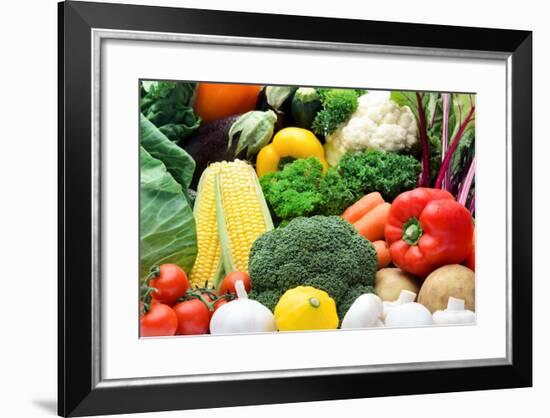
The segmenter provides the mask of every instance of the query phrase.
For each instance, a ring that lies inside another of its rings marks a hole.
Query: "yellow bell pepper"
[[[328,165],[326,161],[324,147],[317,138],[311,131],[305,129],[294,127],[287,127],[276,133],[271,143],[263,147],[257,155],[256,166],[257,175],[260,177],[268,173],[278,171],[280,159],[284,157],[302,158],[315,157],[323,164],[323,170],[326,171]]]
[[[315,330],[330,329],[337,329],[339,321],[334,300],[324,291],[308,286],[299,286],[285,292],[282,296],[274,309],[274,313],[279,331]]]

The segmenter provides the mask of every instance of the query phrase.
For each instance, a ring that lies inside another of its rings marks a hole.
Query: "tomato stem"
[[[147,286],[143,294],[142,299],[144,309],[144,313],[148,313],[150,309],[151,298],[151,294],[152,292],[156,292],[157,290],[156,288]]]
[[[160,268],[158,265],[154,265],[151,269],[150,272],[146,278],[146,282],[147,282],[152,279],[156,278],[160,276]]]
[[[420,239],[423,233],[423,230],[418,219],[415,217],[413,217],[403,224],[403,233],[402,237],[405,242],[410,245],[416,245]]]

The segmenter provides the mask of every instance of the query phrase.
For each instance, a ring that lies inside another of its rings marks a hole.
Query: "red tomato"
[[[235,284],[238,280],[242,280],[246,291],[250,293],[251,287],[250,278],[248,273],[244,272],[240,272],[236,271],[237,272],[232,272],[225,276],[221,284],[220,289],[220,293],[221,295],[229,293],[233,293],[236,294]]]
[[[174,306],[173,309],[176,314],[178,323],[177,328],[177,333],[180,335],[192,335],[207,334],[209,331],[209,324],[212,313],[205,304],[205,303],[198,299],[193,299],[181,302]]]
[[[214,305],[214,312],[220,308],[222,306],[228,302],[228,300],[224,298],[221,298],[217,300]],[[213,312],[212,313],[213,315]]]
[[[149,307],[149,311],[141,316],[140,321],[140,337],[165,336],[173,336],[176,332],[178,324],[178,320],[176,314],[172,308],[164,304],[157,303]]]
[[[171,306],[175,304],[179,298],[183,296],[190,286],[186,273],[178,266],[174,264],[163,264],[158,268],[157,275],[149,280],[149,286],[158,290],[152,292],[152,297],[161,303],[163,303]]]

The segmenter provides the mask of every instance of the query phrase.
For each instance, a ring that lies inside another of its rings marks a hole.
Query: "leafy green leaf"
[[[413,112],[418,120],[418,108],[417,103],[416,92],[408,91],[391,91],[390,99],[396,103],[401,106],[408,106]]]
[[[191,105],[194,96],[196,84],[187,82],[149,81],[142,81],[141,86],[143,95],[140,102],[141,111],[145,117],[158,127],[163,134],[173,141],[178,141],[185,138],[193,133],[200,126],[200,119],[195,114]]]
[[[468,127],[460,139],[451,161],[451,174],[454,175],[466,169],[468,165],[470,160],[473,158],[475,150],[475,129],[472,127]]]
[[[277,115],[271,110],[264,111],[250,111],[244,114],[235,121],[228,132],[228,149],[231,149],[235,135],[239,134],[237,146],[234,155],[238,155],[246,149],[247,153],[247,158],[250,159],[259,152],[261,148],[268,144],[272,137],[274,132],[274,127],[277,120]]]
[[[191,271],[197,252],[196,228],[192,210],[182,190],[181,186],[172,176],[161,161],[151,156],[144,148],[140,146],[140,279],[144,280],[152,266],[164,263],[175,263],[187,272]]]
[[[140,117],[140,143],[151,156],[162,161],[168,171],[172,176],[181,186],[183,192],[189,200],[188,190],[192,179],[195,167],[195,163],[191,156],[182,148],[168,139],[154,124],[141,114]]]
[[[472,105],[475,105],[475,99],[473,95],[467,94],[452,94],[452,113],[455,119],[455,123],[451,132],[453,138],[458,131],[462,122],[464,122],[468,114],[471,109]],[[475,118],[472,118],[468,124],[467,129],[473,127],[475,123]]]

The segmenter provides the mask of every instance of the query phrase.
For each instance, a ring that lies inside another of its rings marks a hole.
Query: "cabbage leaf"
[[[182,148],[171,141],[151,122],[142,114],[140,116],[140,142],[143,147],[152,157],[162,161],[171,175],[181,186],[186,198],[190,201],[188,192],[195,168],[195,162],[191,156]]]
[[[172,175],[163,161],[154,157],[141,145],[140,150],[140,279],[144,280],[152,266],[164,263],[174,263],[189,273],[196,259],[197,249],[196,228],[192,210],[182,186]]]

